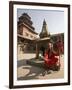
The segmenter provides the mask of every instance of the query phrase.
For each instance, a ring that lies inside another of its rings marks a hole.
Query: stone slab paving
[[[50,79],[63,78],[64,76],[64,58],[63,54],[60,58],[61,66],[60,71],[52,71],[51,69],[50,73],[45,72],[47,73],[44,75],[43,74],[45,71],[45,69],[31,65],[29,65],[25,62],[28,60],[35,57],[35,54],[25,54],[21,55],[23,57],[19,58],[19,59],[17,63],[17,79],[20,80],[24,80],[37,79]]]

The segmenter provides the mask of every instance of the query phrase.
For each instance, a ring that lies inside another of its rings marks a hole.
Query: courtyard
[[[17,80],[25,80],[38,79],[58,79],[56,78],[60,79],[58,78],[64,78],[64,56],[62,55],[60,56],[60,60],[61,66],[59,71],[54,71],[50,70],[48,74],[45,69],[41,67],[39,67],[32,65],[27,64],[28,59],[29,61],[33,58],[34,61],[38,63],[42,63],[40,62],[44,63],[43,59],[42,61],[34,59],[36,54],[34,53],[27,53],[25,54],[19,54],[17,64]],[[45,72],[45,75],[42,74]]]

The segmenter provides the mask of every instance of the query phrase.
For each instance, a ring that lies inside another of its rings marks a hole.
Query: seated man
[[[46,50],[44,55],[45,65],[48,67],[53,67],[59,64],[60,63],[59,60],[59,54],[53,50],[53,44],[52,43],[48,43],[48,50]]]

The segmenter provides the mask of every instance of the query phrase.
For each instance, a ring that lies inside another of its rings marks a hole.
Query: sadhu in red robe
[[[47,66],[51,66],[56,64],[57,62],[58,64],[59,58],[59,54],[49,50],[47,51],[45,51],[44,58],[45,63]]]

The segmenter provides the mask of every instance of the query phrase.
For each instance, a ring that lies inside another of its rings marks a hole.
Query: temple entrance
[[[42,52],[42,56],[44,56],[45,51],[45,47],[43,46],[41,46],[40,51]]]
[[[45,51],[48,47],[48,44],[50,40],[49,36],[48,38],[40,39],[40,40],[36,42],[36,58],[39,58],[39,54],[42,56],[44,56]]]

